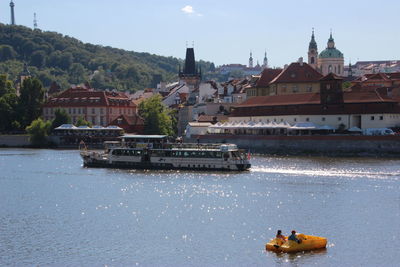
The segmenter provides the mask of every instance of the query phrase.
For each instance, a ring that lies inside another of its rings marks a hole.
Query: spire
[[[313,49],[316,50],[317,50],[317,44],[315,40],[314,32],[314,28],[312,28],[312,33],[311,40],[309,44],[309,50]]]
[[[10,4],[11,14],[11,25],[15,25],[15,21],[14,8],[15,5],[12,0],[11,0]]]
[[[268,66],[268,62],[267,53],[265,50],[265,53],[263,61],[263,68],[267,68]]]
[[[195,62],[194,49],[192,48],[187,48],[186,51],[186,55],[184,67],[183,72],[185,74],[190,74],[195,75],[196,73]]]
[[[253,62],[252,51],[250,51],[249,64],[249,68],[253,68]]]
[[[328,48],[335,48],[335,44],[334,40],[332,36],[332,28],[330,31],[330,38],[328,40]]]

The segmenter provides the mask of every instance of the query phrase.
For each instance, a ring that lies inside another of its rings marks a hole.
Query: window
[[[343,119],[340,117],[338,117],[338,121],[341,121]]]
[[[297,122],[297,118],[294,118],[294,122]]]
[[[338,69],[338,74],[341,74],[341,68],[339,64]]]
[[[307,91],[310,92],[312,92],[312,85],[311,85],[307,87]]]
[[[310,64],[314,64],[315,61],[313,60],[315,60],[314,57],[311,57]]]
[[[294,93],[298,92],[298,87],[297,86],[293,86],[292,89],[293,94]]]
[[[326,120],[325,117],[322,117],[321,120],[324,121]]]
[[[331,73],[332,71],[332,66],[330,64],[328,67],[328,73]]]
[[[95,108],[92,108],[92,114],[95,114]]]
[[[103,112],[103,108],[100,109],[100,114],[103,114],[104,110]]]
[[[309,122],[311,120],[308,118],[306,118],[306,121]]]
[[[327,84],[326,87],[327,91],[328,90],[331,88],[330,84]]]
[[[77,113],[76,112],[76,109],[74,107],[73,109],[73,114]]]
[[[376,118],[373,116],[371,116],[371,120],[374,120]]]
[[[383,116],[381,116],[380,115],[379,120],[383,120]]]

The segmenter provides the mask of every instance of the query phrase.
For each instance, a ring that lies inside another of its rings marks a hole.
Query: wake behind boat
[[[84,167],[91,167],[127,168],[132,169],[162,169],[171,170],[175,169],[192,170],[247,171],[251,166],[248,155],[245,150],[238,149],[235,144],[214,144],[172,143],[168,142],[167,136],[161,135],[125,135],[121,137],[121,142],[105,142],[105,151],[101,152],[95,151],[81,150],[80,154],[83,159]]]

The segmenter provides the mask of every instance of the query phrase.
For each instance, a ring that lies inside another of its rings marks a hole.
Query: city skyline
[[[119,48],[132,51],[184,58],[185,49],[187,44],[191,47],[194,42],[196,58],[213,62],[217,65],[230,64],[248,64],[249,54],[252,50],[254,64],[262,63],[265,51],[267,52],[269,65],[281,67],[302,57],[306,59],[312,28],[314,29],[319,52],[325,49],[331,29],[337,46],[344,54],[345,63],[368,60],[394,60],[400,58],[396,44],[400,41],[399,35],[393,32],[400,24],[396,17],[396,11],[400,7],[400,3],[392,0],[385,0],[382,4],[373,6],[359,0],[348,2],[339,0],[334,3],[328,2],[319,3],[311,0],[295,1],[285,0],[278,3],[267,1],[251,0],[244,6],[238,1],[220,1],[216,3],[210,0],[198,1],[186,1],[174,0],[166,2],[153,0],[145,3],[125,0],[120,0],[112,2],[104,0],[72,1],[58,3],[54,7],[54,2],[47,0],[30,1],[26,0],[15,0],[15,10],[16,24],[33,28],[33,13],[37,14],[38,28],[44,31],[55,31],[78,39],[84,42]],[[3,0],[0,9],[0,23],[10,24],[10,0]]]

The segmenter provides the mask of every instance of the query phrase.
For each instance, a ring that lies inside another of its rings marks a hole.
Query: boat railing
[[[187,149],[206,150],[224,150],[222,151],[236,150],[237,148],[237,146],[233,144],[212,144],[206,143],[208,144],[188,143],[183,143],[179,144],[176,143],[172,144],[166,144],[166,148],[177,149]]]

